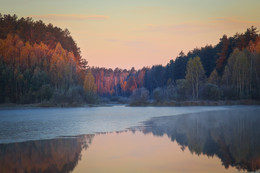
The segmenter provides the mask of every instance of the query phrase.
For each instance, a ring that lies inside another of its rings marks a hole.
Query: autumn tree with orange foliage
[[[66,94],[71,87],[80,86],[83,88],[83,84],[86,73],[87,61],[81,58],[79,49],[67,29],[63,30],[50,24],[47,26],[41,21],[34,22],[31,18],[25,18],[18,19],[16,15],[0,15],[0,78],[1,86],[0,103],[10,102],[17,103],[32,103],[39,102],[50,99],[52,94],[58,93],[62,95]],[[13,26],[15,23],[16,27]]]

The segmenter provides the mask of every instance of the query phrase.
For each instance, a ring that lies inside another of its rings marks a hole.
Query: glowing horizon
[[[22,0],[2,1],[1,14],[15,14],[19,17],[31,17],[35,20],[41,20],[47,24],[50,23],[63,29],[68,28],[73,38],[81,49],[82,55],[88,62],[88,66],[96,66],[110,68],[116,68],[116,67],[129,69],[132,67],[139,69],[146,66],[150,66],[159,64],[166,65],[171,59],[175,59],[181,50],[186,53],[194,48],[212,44],[215,45],[224,34],[231,36],[238,32],[243,32],[253,25],[260,29],[260,12],[259,14],[260,1],[254,0],[243,1],[243,0],[216,1],[212,0],[199,0],[195,2],[191,0],[164,0],[160,1],[152,0],[148,2],[144,0],[120,1],[113,0],[111,1],[102,0],[96,1],[88,1],[80,0],[72,1],[66,0],[53,2],[49,0],[43,1]]]

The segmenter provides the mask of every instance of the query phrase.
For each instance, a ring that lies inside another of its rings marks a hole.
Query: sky
[[[116,68],[116,67],[129,69],[134,66],[137,69],[159,64],[166,65],[171,59],[175,59],[181,51],[187,52],[195,48],[199,48],[208,44],[216,45],[223,35],[232,36],[237,32],[241,33],[253,25],[260,29],[260,0],[72,0],[0,0],[0,13],[5,14],[15,14],[19,17],[31,17],[35,20],[41,20],[46,24],[50,23],[63,29],[67,28],[80,49],[82,53],[81,56],[87,60],[89,66],[96,66],[110,68]]]

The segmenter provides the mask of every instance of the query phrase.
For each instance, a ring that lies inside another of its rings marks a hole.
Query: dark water
[[[125,130],[120,130],[116,132],[93,133],[93,134],[68,137],[58,137],[51,139],[4,143],[0,144],[0,173],[11,172],[251,172],[259,172],[260,168],[260,107],[255,107],[236,107],[220,110],[210,110],[200,112],[152,118]]]

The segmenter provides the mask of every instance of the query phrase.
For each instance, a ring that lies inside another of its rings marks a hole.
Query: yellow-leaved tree
[[[199,58],[198,56],[194,58],[189,60],[187,64],[186,71],[186,79],[189,83],[192,89],[192,95],[193,99],[198,99],[199,97],[199,89],[205,77],[205,71],[202,64],[200,60],[200,56]]]
[[[250,83],[250,64],[246,55],[245,52],[238,50],[240,49],[235,49],[229,58],[223,74],[222,79],[223,83],[227,85],[231,85],[231,87],[234,87],[240,98],[242,98],[249,95]]]
[[[86,77],[85,75],[84,86],[84,90],[86,94],[86,98],[87,102],[92,103],[94,103],[96,100],[96,92],[97,88],[95,83],[95,79],[91,71],[92,70],[88,70]]]

